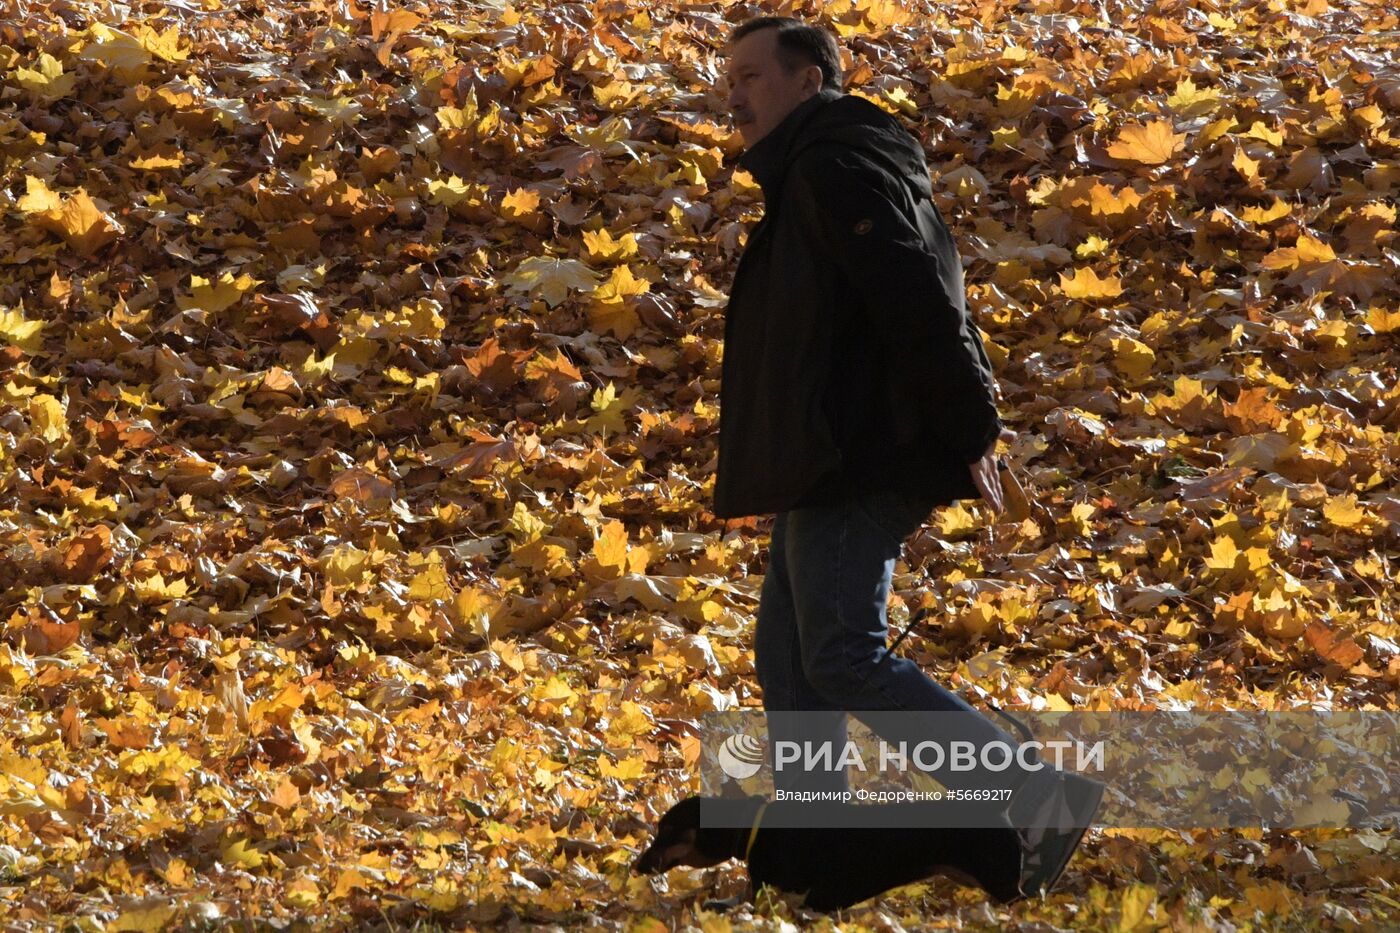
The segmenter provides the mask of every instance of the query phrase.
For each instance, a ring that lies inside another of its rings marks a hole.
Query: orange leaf
[[[594,544],[594,555],[601,565],[621,569],[625,568],[628,550],[628,535],[625,527],[620,521],[612,520],[603,525],[601,534]]]
[[[1158,165],[1168,161],[1184,146],[1185,134],[1172,133],[1172,123],[1168,120],[1158,120],[1148,124],[1135,124],[1124,127],[1120,132],[1118,139],[1107,147],[1108,154],[1115,158],[1150,165]]]
[[[1363,649],[1351,638],[1335,632],[1323,622],[1313,622],[1305,629],[1304,634],[1309,644],[1317,654],[1325,660],[1336,663],[1344,668],[1351,669],[1364,655]]]

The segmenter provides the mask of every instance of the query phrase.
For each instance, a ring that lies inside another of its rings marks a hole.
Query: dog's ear
[[[727,845],[722,837],[724,831],[700,828],[701,797],[691,796],[676,803],[660,819],[653,842],[634,864],[633,871],[640,874],[649,874],[664,871],[677,866],[704,868],[718,864],[733,857],[732,846]]]
[[[730,779],[726,776],[721,784],[719,797],[723,799],[741,799],[750,796],[739,783]]]
[[[639,874],[651,874],[665,871],[676,866],[698,864],[703,858],[696,846],[697,831],[693,828],[667,830],[663,828],[653,842],[634,864],[633,872]]]

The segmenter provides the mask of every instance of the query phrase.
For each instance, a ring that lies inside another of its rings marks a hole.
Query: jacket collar
[[[766,202],[775,193],[786,169],[787,157],[792,144],[800,129],[816,111],[826,104],[843,96],[839,91],[823,88],[793,109],[778,125],[739,157],[737,164],[751,174],[763,189]]]

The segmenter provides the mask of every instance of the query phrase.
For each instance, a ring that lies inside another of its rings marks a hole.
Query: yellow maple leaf
[[[1275,249],[1261,259],[1261,266],[1266,269],[1275,270],[1295,269],[1308,264],[1318,264],[1336,260],[1336,255],[1331,246],[1320,240],[1304,233],[1299,235],[1294,246]]]
[[[120,72],[131,72],[139,69],[151,61],[151,52],[135,37],[109,27],[99,22],[92,25],[87,32],[91,39],[79,52],[79,57],[84,60],[100,62],[107,67]]]
[[[1123,290],[1120,279],[1112,274],[1102,279],[1090,267],[1078,267],[1072,277],[1060,272],[1060,286],[1063,293],[1070,298],[1092,300],[1113,298],[1121,294]]]
[[[864,16],[865,21],[875,30],[882,30],[892,26],[904,25],[914,20],[915,14],[894,0],[859,0],[855,6]]]
[[[358,122],[363,112],[363,104],[351,97],[344,96],[334,97],[323,97],[307,95],[300,98],[299,102],[331,122],[348,126]],[[385,155],[386,160],[392,156]]]
[[[621,340],[627,340],[640,326],[641,322],[635,308],[625,302],[593,302],[587,309],[590,329],[596,334],[611,333]]]
[[[180,599],[188,596],[188,583],[182,578],[176,577],[167,582],[160,573],[149,578],[136,581],[132,584],[132,588],[138,598],[144,602],[156,602],[171,599]]]
[[[1276,148],[1282,147],[1284,140],[1282,133],[1269,127],[1263,123],[1256,121],[1240,136],[1257,139],[1268,143]]]
[[[1087,502],[1077,502],[1070,508],[1069,524],[1073,526],[1078,534],[1086,536],[1091,535],[1093,531],[1092,519],[1097,510],[1096,506]]]
[[[613,520],[604,524],[598,537],[594,542],[593,551],[595,558],[602,566],[616,568],[620,571],[625,568],[628,554],[628,536],[625,526],[619,521]]]
[[[653,547],[639,544],[630,549],[627,560],[627,571],[636,574],[644,574],[655,556]]]
[[[1193,148],[1201,152],[1213,142],[1237,127],[1235,121],[1229,117],[1225,117],[1210,122],[1199,131],[1193,143]]]
[[[422,601],[452,600],[454,595],[447,572],[440,555],[436,552],[432,552],[426,569],[415,575],[410,583],[408,595],[410,599]]]
[[[45,51],[39,55],[34,69],[18,68],[15,73],[16,80],[24,88],[42,99],[51,99],[67,95],[73,90],[76,80],[76,74],[65,74],[61,63]]]
[[[1199,116],[1213,111],[1219,104],[1221,96],[1218,90],[1211,88],[1198,88],[1189,75],[1178,82],[1172,94],[1168,96],[1167,103],[1175,111],[1185,116]]]
[[[17,205],[21,211],[32,216],[39,225],[63,236],[76,251],[86,257],[124,232],[122,225],[102,210],[83,188],[79,188],[66,198],[49,189],[42,179],[28,176],[26,180],[26,194],[21,197]]]
[[[648,292],[650,288],[649,281],[635,276],[628,265],[624,264],[615,267],[607,279],[594,290],[593,297],[598,302],[620,302],[628,297],[640,295]]]
[[[501,203],[502,214],[509,219],[516,219],[530,215],[539,210],[541,198],[539,192],[522,188],[513,190],[504,196]]]
[[[152,171],[171,168],[179,168],[184,164],[185,158],[183,151],[172,143],[163,143],[131,159],[129,164],[131,168],[143,171]]]
[[[21,309],[0,309],[0,337],[11,345],[27,350],[38,350],[42,345],[42,332],[46,325],[46,321],[31,321],[26,319]]]
[[[337,588],[352,587],[368,582],[372,577],[368,553],[351,545],[342,545],[331,550],[319,559],[319,567],[327,583]]]
[[[430,203],[451,208],[459,206],[479,206],[485,202],[488,190],[484,185],[468,183],[454,174],[446,180],[435,179],[428,182],[428,191]]]
[[[1107,185],[1096,182],[1088,191],[1088,205],[1092,214],[1097,217],[1116,217],[1125,214],[1139,206],[1144,196],[1129,186],[1116,190]],[[1084,203],[1081,198],[1076,198],[1071,204],[1076,205]]]
[[[1259,171],[1260,162],[1252,158],[1242,149],[1237,149],[1232,159],[1232,167],[1251,185],[1262,180]]]
[[[597,231],[584,231],[582,236],[589,258],[596,261],[624,261],[636,255],[638,251],[638,245],[633,233],[629,231],[616,239],[606,227]]]
[[[645,708],[633,700],[624,700],[620,705],[618,713],[612,717],[609,726],[609,736],[620,736],[629,739],[650,733],[653,727],[652,721]]]
[[[644,757],[639,753],[619,761],[615,766],[608,757],[599,757],[599,772],[601,777],[623,780],[634,780],[642,778],[646,773],[646,763]]]
[[[58,441],[68,436],[68,427],[66,417],[66,403],[49,394],[38,394],[29,399],[29,416],[32,428],[45,440],[51,443]]]
[[[55,212],[61,208],[63,203],[61,196],[49,189],[45,181],[34,176],[26,176],[26,194],[22,196],[17,203],[19,210],[25,213],[34,214],[46,214]]]
[[[491,618],[495,610],[495,605],[479,587],[469,586],[463,588],[458,594],[453,606],[457,620],[470,625],[474,632],[489,641],[491,634]]]
[[[962,503],[958,502],[939,510],[935,514],[935,522],[941,535],[946,538],[962,537],[977,531],[983,525],[977,514],[964,507]]]
[[[1306,233],[1302,233],[1298,236],[1295,247],[1300,261],[1316,263],[1335,261],[1337,257],[1332,247],[1328,244]]]
[[[539,295],[551,309],[561,303],[572,289],[587,293],[591,292],[597,287],[597,275],[581,261],[542,256],[525,258],[517,267],[515,271],[499,279],[510,292]]]
[[[407,335],[423,339],[435,340],[441,337],[446,327],[446,322],[442,316],[442,304],[436,300],[428,297],[422,297],[413,305],[407,305],[399,309],[398,316],[403,324],[402,328]]]
[[[180,911],[180,907],[173,903],[144,905],[123,910],[108,928],[116,933],[160,933],[170,927],[171,922]]]
[[[302,381],[316,382],[330,375],[334,369],[336,354],[332,352],[319,362],[316,358],[316,354],[313,349],[300,366],[299,373],[306,378]]]
[[[1168,161],[1184,146],[1185,134],[1173,133],[1171,120],[1158,120],[1147,124],[1134,124],[1126,126],[1121,130],[1116,141],[1107,147],[1108,154],[1115,158],[1150,165],[1159,165]]]
[[[1133,378],[1144,378],[1151,372],[1155,361],[1155,353],[1151,348],[1141,342],[1131,338],[1112,338],[1111,345],[1115,354],[1114,362],[1117,369],[1124,374]]]
[[[158,872],[163,879],[174,887],[189,887],[191,880],[190,866],[184,859],[177,857],[172,857],[165,867]],[[164,926],[158,928],[163,930]]]
[[[181,48],[179,26],[173,25],[163,32],[159,32],[143,24],[136,31],[133,37],[145,50],[165,61],[171,62],[187,60],[189,54],[188,48]]]
[[[444,106],[436,109],[436,116],[440,128],[446,130],[464,130],[474,125],[480,115],[474,89],[473,87],[462,107]]]
[[[246,838],[241,838],[230,841],[221,848],[221,859],[226,863],[247,868],[259,868],[267,858]]]
[[[1372,307],[1367,310],[1366,323],[1377,333],[1389,333],[1400,329],[1400,309],[1393,311],[1379,307]]]
[[[303,910],[310,908],[321,901],[321,892],[315,881],[306,877],[298,877],[287,883],[285,890],[285,900],[294,907]]]
[[[1239,214],[1244,221],[1254,224],[1265,224],[1286,216],[1291,212],[1291,207],[1281,199],[1275,197],[1273,203],[1267,208],[1255,207],[1247,207]]]
[[[1090,258],[1104,254],[1111,245],[1109,241],[1097,235],[1090,235],[1079,245],[1075,249],[1075,257],[1083,259]]]
[[[216,282],[211,283],[210,280],[198,275],[192,275],[190,281],[191,295],[177,297],[177,304],[182,310],[199,309],[212,313],[217,313],[227,309],[240,301],[245,294],[261,282],[242,272],[236,279],[231,272],[224,271]]]
[[[1205,568],[1226,574],[1234,570],[1238,558],[1241,552],[1233,539],[1227,535],[1222,535],[1211,542],[1209,555],[1204,560]]]
[[[514,505],[511,519],[507,523],[508,529],[515,533],[521,543],[527,543],[541,537],[548,528],[545,522],[532,513],[524,501],[518,499]]]
[[[1322,511],[1326,520],[1335,527],[1348,530],[1360,528],[1368,524],[1371,519],[1367,511],[1359,505],[1356,495],[1350,493],[1330,497],[1324,505]]]
[[[353,868],[339,873],[334,888],[329,896],[330,900],[342,900],[348,897],[354,890],[359,889],[368,891],[373,889],[375,882],[373,876],[357,868]]]
[[[590,407],[597,413],[586,421],[586,429],[591,432],[606,434],[613,433],[623,433],[626,429],[625,414],[636,401],[637,389],[628,388],[620,397],[617,393],[614,384],[610,381],[607,386],[595,391],[590,401]]]
[[[123,226],[98,206],[81,187],[68,198],[52,220],[52,226],[66,238],[69,243],[80,255],[87,256],[113,240],[124,231]]]
[[[647,92],[647,85],[619,80],[613,80],[605,85],[593,85],[591,89],[595,100],[600,106],[613,110],[630,105],[636,99]]]
[[[536,700],[550,702],[554,701],[571,702],[577,698],[577,693],[570,687],[566,681],[557,675],[553,675],[543,682],[536,685],[531,691],[531,697]]]
[[[1152,925],[1156,911],[1156,888],[1150,884],[1134,884],[1124,892],[1119,907],[1119,930],[1137,930]]]

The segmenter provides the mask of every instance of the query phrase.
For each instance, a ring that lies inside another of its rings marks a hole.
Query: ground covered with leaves
[[[925,604],[937,610],[902,650],[967,695],[1017,709],[1394,709],[1400,658],[1396,573],[1400,188],[1400,22],[1386,1],[906,3],[419,3],[15,0],[0,26],[0,927],[141,930],[209,926],[233,919],[354,928],[518,924],[778,929],[803,919],[779,903],[720,917],[699,906],[743,885],[738,866],[645,880],[626,873],[656,816],[692,783],[697,716],[759,703],[749,652],[768,523],[711,515],[724,292],[762,202],[723,110],[721,49],[731,24],[761,11],[813,16],[841,37],[850,89],[901,115],[926,144],[940,207],[956,231],[1034,509],[1025,521],[996,523],[974,502],[939,510],[907,546],[889,608],[897,624]],[[940,879],[832,918],[843,928],[1210,929],[1400,925],[1400,840],[1377,830],[1157,831],[1095,830],[1053,896],[1005,910]]]

